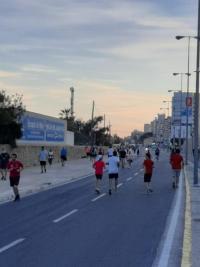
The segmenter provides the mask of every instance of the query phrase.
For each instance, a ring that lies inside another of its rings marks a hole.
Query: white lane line
[[[137,176],[138,174],[138,172],[133,175]]]
[[[25,240],[25,238],[21,238],[17,240],[16,240],[9,244],[1,248],[0,249],[0,253],[1,253],[11,248],[12,247],[16,246],[17,245]]]
[[[117,188],[121,187],[123,184],[124,183],[119,183],[117,186]]]
[[[140,171],[143,171],[145,169],[141,168]]]
[[[62,216],[57,219],[53,220],[54,223],[57,223],[66,218],[70,216],[78,211],[78,209],[75,209],[70,212]]]
[[[95,198],[90,201],[94,202],[99,199],[105,196],[107,194],[105,193],[102,194]]]
[[[130,177],[125,180],[129,181],[133,179],[133,178],[134,177]]]
[[[164,243],[159,260],[159,261],[157,265],[159,267],[165,267],[169,266],[168,264],[171,253],[173,242],[175,234],[176,227],[178,222],[178,217],[180,212],[182,195],[183,194],[182,183],[183,176],[181,174],[179,182],[179,186],[176,198],[175,206],[174,206],[170,222],[169,227],[167,230],[166,237]]]

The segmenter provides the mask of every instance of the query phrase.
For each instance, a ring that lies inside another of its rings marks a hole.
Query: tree
[[[0,130],[1,128],[0,135],[0,143],[3,144],[9,144],[13,147],[16,147],[16,139],[17,139],[21,138],[22,134],[21,126],[21,118],[25,110],[25,108],[22,102],[22,95],[17,94],[13,95],[10,96],[6,94],[5,90],[1,90],[0,93]]]

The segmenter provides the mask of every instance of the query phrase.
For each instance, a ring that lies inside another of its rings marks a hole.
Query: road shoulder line
[[[184,172],[185,176],[186,194],[186,198],[185,217],[184,233],[183,240],[183,245],[182,256],[181,267],[190,267],[191,265],[191,253],[192,235],[191,216],[191,195],[190,188],[187,175],[185,169]]]
[[[0,253],[1,253],[17,245],[21,243],[25,240],[25,238],[21,238],[19,239],[18,239],[5,246],[1,248],[0,249]]]

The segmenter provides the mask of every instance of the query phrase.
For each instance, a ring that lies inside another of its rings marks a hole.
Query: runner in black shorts
[[[114,188],[116,192],[117,190],[118,179],[119,165],[119,156],[118,158],[117,153],[118,152],[114,151],[112,156],[108,158],[108,165],[109,181],[109,195],[113,194],[112,193],[112,191]]]

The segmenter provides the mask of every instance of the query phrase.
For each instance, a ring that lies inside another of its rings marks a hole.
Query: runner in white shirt
[[[116,151],[113,151],[113,156],[109,157],[108,160],[108,166],[109,182],[109,195],[113,194],[112,193],[112,189],[115,189],[116,192],[117,188],[118,180],[119,167],[119,163],[120,161]]]

